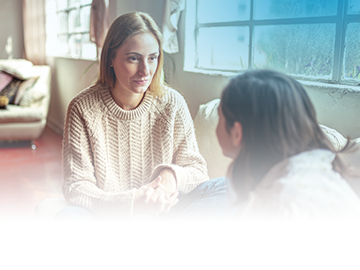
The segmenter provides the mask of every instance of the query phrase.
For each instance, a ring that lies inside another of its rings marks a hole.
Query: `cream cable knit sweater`
[[[179,93],[172,89],[168,89],[167,93],[161,98],[155,98],[150,94],[146,92],[143,101],[136,109],[129,111],[122,110],[114,101],[108,88],[104,86],[96,85],[84,90],[73,99],[69,105],[66,117],[63,141],[63,155],[64,177],[63,191],[65,197],[70,204],[79,205],[99,213],[114,213],[125,216],[132,216],[134,197],[136,189],[152,181],[164,167],[170,167],[175,173],[180,193],[188,193],[208,179],[206,164],[199,152],[194,131],[192,119],[185,101]]]

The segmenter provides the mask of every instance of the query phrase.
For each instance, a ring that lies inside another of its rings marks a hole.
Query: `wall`
[[[8,55],[5,50],[5,45],[6,47],[8,37],[12,35],[13,51],[13,58],[21,58],[23,54],[24,43],[23,38],[22,8],[22,0],[0,0],[0,36],[0,59],[7,59]]]
[[[52,83],[51,96],[48,119],[48,126],[59,134],[62,134],[65,116],[67,107],[72,98],[82,90],[91,85],[97,77],[98,69],[98,64],[91,61],[71,59],[58,57],[48,57],[47,62],[52,68]]]
[[[304,85],[306,90],[316,109],[318,121],[320,123],[335,129],[341,133],[345,137],[349,136],[352,138],[356,138],[360,137],[360,87],[334,86],[332,85],[314,84],[310,86],[305,83]]]

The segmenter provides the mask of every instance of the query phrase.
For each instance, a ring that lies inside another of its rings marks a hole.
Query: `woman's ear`
[[[231,136],[232,144],[236,147],[240,147],[242,139],[242,127],[241,123],[236,121],[231,129],[230,136]]]

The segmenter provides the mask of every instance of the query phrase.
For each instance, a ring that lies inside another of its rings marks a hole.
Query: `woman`
[[[176,91],[165,86],[162,81],[163,54],[161,33],[152,18],[145,13],[133,12],[118,17],[112,24],[107,34],[102,51],[100,63],[100,73],[96,84],[84,90],[71,101],[66,114],[63,149],[64,177],[63,193],[69,204],[79,206],[99,215],[111,215],[124,217],[143,216],[151,216],[168,211],[179,201],[178,194],[188,194],[201,184],[208,180],[206,164],[198,149],[191,116],[184,98]]]
[[[337,154],[329,141],[318,125],[314,108],[303,87],[295,80],[283,74],[273,71],[257,70],[247,72],[232,79],[223,92],[219,112],[219,122],[217,128],[217,135],[224,154],[234,160],[230,169],[232,184],[237,196],[238,201],[248,206],[243,215],[244,218],[307,219],[360,217],[360,203],[359,199],[346,181],[342,178],[341,174],[345,175],[345,167],[340,158],[341,154]]]

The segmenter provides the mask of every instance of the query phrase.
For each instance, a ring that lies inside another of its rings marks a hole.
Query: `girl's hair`
[[[162,35],[160,29],[150,15],[142,12],[134,12],[130,13],[127,13],[120,16],[111,24],[105,39],[101,54],[100,63],[100,72],[96,84],[104,84],[112,88],[114,87],[116,78],[113,68],[111,68],[111,62],[116,56],[117,50],[122,44],[135,35],[145,33],[152,33],[158,42],[159,50],[158,65],[149,88],[149,90],[153,96],[159,96],[163,95],[165,90],[162,79],[163,60],[162,41]]]
[[[300,83],[285,74],[268,70],[256,70],[246,72],[232,79],[223,92],[220,106],[226,121],[226,127],[228,132],[237,120],[242,126],[242,136],[241,149],[239,154],[230,167],[232,181],[234,188],[238,195],[239,200],[246,200],[249,193],[275,164],[285,159],[305,151],[318,148],[334,150],[333,146],[321,129],[317,121],[315,110],[308,96]]]

